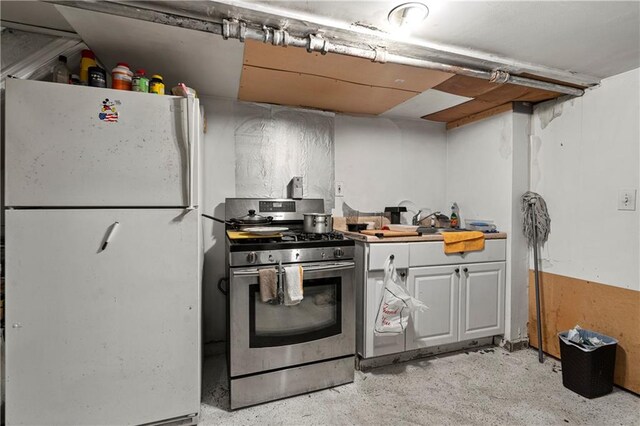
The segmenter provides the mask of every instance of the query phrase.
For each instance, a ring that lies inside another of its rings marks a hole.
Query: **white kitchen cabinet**
[[[459,278],[455,266],[440,266],[433,267],[410,268],[408,275],[407,286],[410,294],[427,305],[430,309],[423,311],[418,311],[413,314],[406,332],[406,350],[458,342]]]
[[[410,268],[408,278],[408,292],[431,308],[413,313],[407,330],[406,345],[407,350],[415,349],[498,335],[504,332],[505,262],[494,262],[490,263],[465,264],[445,266]]]
[[[504,330],[505,271],[506,269],[505,262],[496,262],[492,263],[460,265],[460,303],[459,340],[466,340],[502,334]]]
[[[484,250],[466,253],[444,254],[443,243],[439,241],[407,243],[380,243],[370,244],[356,241],[356,259],[359,280],[357,293],[358,327],[357,351],[364,358],[370,358],[423,348],[438,346],[498,335],[504,333],[504,318],[506,254],[506,241],[502,239],[486,240]],[[394,255],[394,263],[409,293],[426,304],[430,309],[412,313],[406,332],[398,335],[379,336],[374,333],[375,321],[382,295],[384,273],[381,269],[389,255]]]
[[[363,356],[367,358],[401,352],[405,351],[405,334],[395,334],[387,336],[377,335],[374,333],[375,321],[382,295],[384,280],[384,271],[377,271],[375,272],[369,272],[366,284],[367,288],[366,297],[366,321],[365,346]]]

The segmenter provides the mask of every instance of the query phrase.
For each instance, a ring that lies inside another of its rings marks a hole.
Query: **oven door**
[[[303,264],[303,285],[304,297],[299,305],[289,306],[261,302],[257,268],[246,268],[232,269],[229,289],[230,305],[230,373],[232,377],[278,369],[311,362],[353,355],[355,350],[354,262],[348,261]]]

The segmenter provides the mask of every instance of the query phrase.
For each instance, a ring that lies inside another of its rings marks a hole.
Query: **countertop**
[[[443,241],[442,235],[438,234],[429,234],[420,236],[398,237],[379,238],[375,236],[371,236],[355,232],[339,230],[346,237],[357,241],[361,241],[371,243],[387,243],[410,242],[420,242],[439,241]],[[494,239],[507,239],[507,234],[503,232],[499,232],[497,233],[485,233],[485,240]]]

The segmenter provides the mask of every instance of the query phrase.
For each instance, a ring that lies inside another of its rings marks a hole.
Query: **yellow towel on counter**
[[[478,231],[464,231],[460,232],[443,232],[442,234],[444,241],[444,250],[445,254],[457,253],[483,250],[485,243],[485,237],[483,233]]]

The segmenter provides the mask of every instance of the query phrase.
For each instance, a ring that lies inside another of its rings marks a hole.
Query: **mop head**
[[[544,199],[538,194],[534,192],[528,191],[521,197],[521,210],[523,214],[523,232],[528,241],[528,245],[532,247],[534,243],[534,232],[537,232],[537,240],[540,247],[547,241],[550,230],[550,226],[551,222]]]

